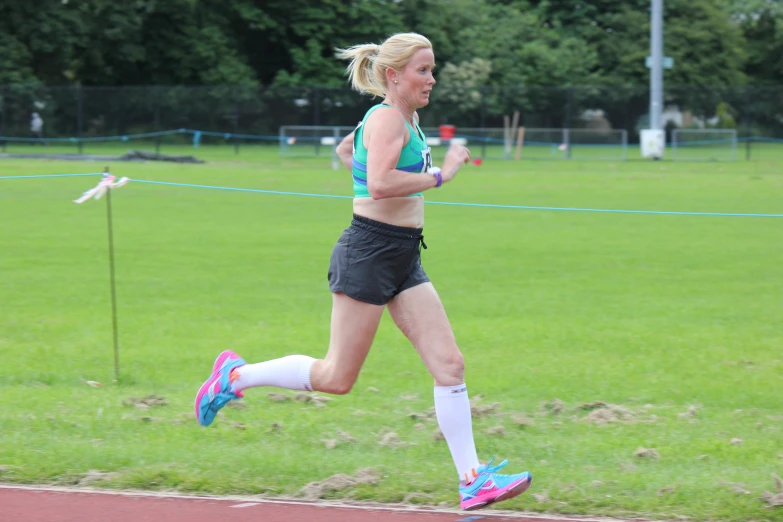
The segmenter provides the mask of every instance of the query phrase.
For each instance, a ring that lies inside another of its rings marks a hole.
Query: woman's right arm
[[[409,132],[401,115],[392,109],[373,113],[365,125],[364,133],[368,140],[367,176],[368,190],[373,200],[405,196],[432,188],[437,185],[437,180],[433,175],[404,172],[395,168]],[[453,178],[461,166],[469,161],[470,155],[466,147],[454,146],[449,149],[445,160],[442,174],[444,183]]]

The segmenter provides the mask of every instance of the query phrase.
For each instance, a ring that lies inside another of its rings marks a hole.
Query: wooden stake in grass
[[[101,181],[93,188],[83,193],[74,203],[80,204],[92,198],[99,199],[106,194],[109,258],[111,302],[113,334],[115,382],[119,382],[119,361],[118,328],[116,297],[115,268],[114,255],[113,226],[111,198],[111,190],[121,187],[128,183],[129,179],[124,177],[117,180],[114,176],[109,173],[109,167],[105,166]]]
[[[516,156],[515,158],[518,162],[521,158],[521,156],[524,139],[525,127],[520,127],[518,131],[516,147]]]
[[[504,115],[504,148],[505,158],[508,159],[510,152],[510,119],[508,115]]]
[[[517,132],[517,128],[520,114],[519,111],[514,111],[513,115],[513,119],[506,115],[504,117],[504,147],[505,159],[511,159],[511,153],[514,136]]]

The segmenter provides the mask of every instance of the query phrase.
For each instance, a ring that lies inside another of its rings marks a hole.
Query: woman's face
[[[402,72],[397,77],[397,93],[404,99],[415,109],[425,107],[429,102],[429,96],[433,86],[436,82],[433,76],[433,70],[435,66],[434,52],[430,49],[420,49],[413,56]]]

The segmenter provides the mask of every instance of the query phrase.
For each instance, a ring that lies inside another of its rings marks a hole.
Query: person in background
[[[43,120],[37,112],[33,112],[31,116],[30,128],[32,137],[37,139],[41,145],[44,145],[43,139]]]

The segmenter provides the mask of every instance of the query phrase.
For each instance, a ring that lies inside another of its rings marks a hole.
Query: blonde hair
[[[399,33],[391,36],[380,45],[374,44],[363,44],[350,47],[346,49],[337,49],[336,57],[343,59],[350,59],[347,71],[352,87],[359,92],[381,97],[386,96],[386,70],[390,68],[396,71],[402,71],[416,52],[422,49],[432,49],[432,43],[425,37],[416,33]]]

